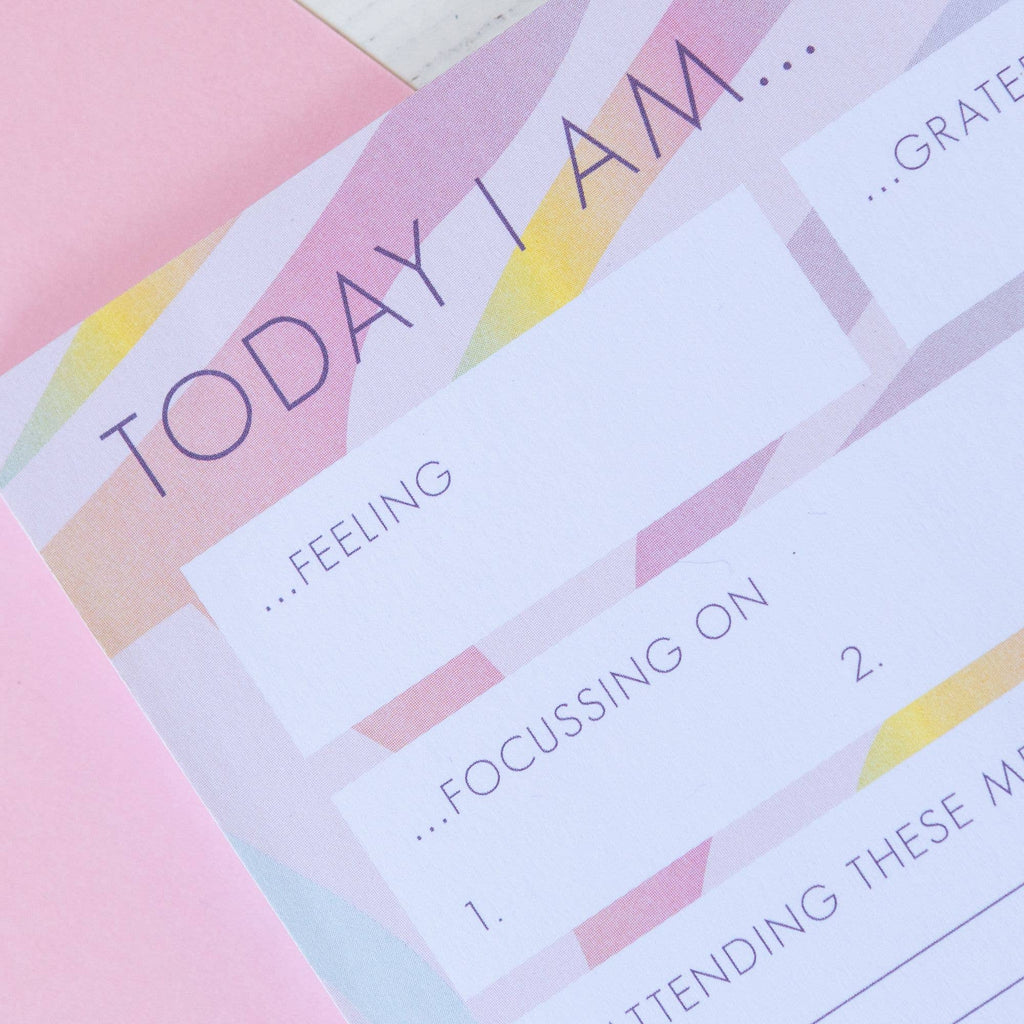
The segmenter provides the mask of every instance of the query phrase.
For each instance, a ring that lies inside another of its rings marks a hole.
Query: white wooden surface
[[[407,82],[418,89],[541,4],[542,0],[302,0],[305,6]]]

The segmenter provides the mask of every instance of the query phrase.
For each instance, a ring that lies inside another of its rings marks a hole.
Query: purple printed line
[[[474,179],[476,185],[480,190],[499,219],[515,242],[520,251],[525,251],[526,246],[507,218],[502,210],[484,184],[481,179],[478,177]]]

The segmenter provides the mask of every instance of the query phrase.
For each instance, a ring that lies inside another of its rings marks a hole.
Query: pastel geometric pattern
[[[886,720],[878,729],[853,743],[732,824],[683,855],[576,927],[571,934],[582,954],[569,982],[593,969],[717,887],[749,863],[778,846],[871,783],[1024,682],[1024,628]],[[516,973],[517,984],[540,989],[549,973],[564,969],[565,952],[561,941],[539,954]],[[472,1001],[478,1008],[498,1006],[505,989],[504,978]],[[491,1024],[503,1020],[501,1011],[485,1016]]]
[[[858,783],[860,789],[865,787],[1018,685],[1024,677],[1024,630],[1022,630],[907,706],[883,724],[870,750]]]
[[[701,71],[693,56],[724,78],[731,79],[745,63],[766,29],[786,7],[784,0],[774,0],[733,9],[725,23],[712,5],[673,2],[586,133],[620,158],[611,163],[607,153],[576,135],[566,137],[579,154],[578,167],[568,160],[522,233],[525,249],[513,253],[470,340],[458,372],[463,373],[581,293],[616,234],[668,160],[700,126],[676,115],[655,116],[657,157],[643,168],[630,163],[638,152],[650,157],[652,144],[639,124],[633,81],[643,82],[653,68],[659,71],[658,79],[677,82],[673,103],[689,115],[691,102],[703,113],[725,93],[724,88]],[[696,55],[684,55],[676,40],[716,38],[717,46]],[[584,181],[587,207],[582,208],[575,170]],[[588,171],[608,167],[600,176],[588,177]]]
[[[254,430],[264,437],[215,467],[175,464],[174,497],[157,499],[128,457],[112,476],[97,458],[91,495],[66,513],[43,554],[154,720],[325,980],[365,1022],[468,1019],[394,898],[335,810],[331,795],[709,540],[749,511],[1024,327],[1024,274],[909,350],[781,164],[781,155],[997,6],[994,0],[921,0],[894,22],[885,0],[865,0],[852,20],[838,0],[727,0],[706,4],[654,0],[635,6],[651,18],[628,44],[600,36],[612,0],[552,0],[505,35],[383,119],[360,141],[344,180],[271,284],[222,339],[209,366],[251,382],[254,369],[239,342],[251,329],[284,312],[309,320],[331,350],[331,380],[294,414],[254,388]],[[746,187],[872,373],[864,384],[753,455],[545,597],[446,662],[312,757],[303,759],[186,584],[180,566],[345,455],[351,448],[504,346],[640,251],[741,184]],[[470,1001],[469,1012],[481,1022],[509,1021],[587,972],[1024,680],[1024,634],[1017,633],[769,800],[670,863]],[[27,524],[53,490],[31,461],[117,369],[217,245],[217,233],[85,322],[49,382],[35,381],[41,397],[0,475]],[[446,301],[434,334],[405,332],[386,317],[361,334],[362,361],[356,366],[347,332],[321,283],[324,269],[343,270],[382,300],[418,284],[416,274],[375,252],[376,245],[410,256],[414,217],[429,269]],[[766,90],[756,84],[781,44],[798,55],[815,43],[802,98],[776,120]],[[655,89],[678,110],[689,111],[677,41],[714,68],[743,100],[690,64],[701,128],[645,93],[656,149],[639,116],[632,79]],[[487,267],[474,264],[455,282],[457,260],[433,261],[438,250],[482,252],[476,233],[489,209],[473,183],[486,181],[526,248],[491,218]],[[848,51],[822,34],[804,35],[832,19],[855,44],[869,31],[872,61],[822,81],[812,76]],[[599,88],[580,75],[580,57],[597,37],[609,62]],[[165,468],[167,443],[159,426],[138,442],[144,457]],[[586,197],[582,210],[561,118],[570,119]],[[541,172],[523,159],[523,144],[554,139]],[[196,670],[178,686],[167,686],[171,666],[191,656]],[[185,395],[175,412],[183,426],[194,413]],[[418,992],[418,1006],[389,998],[388,992]],[[458,305],[456,282],[473,300]]]
[[[0,487],[6,486],[45,445],[111,373],[138,342],[192,277],[231,227],[228,222],[83,321],[8,457],[0,469]]]

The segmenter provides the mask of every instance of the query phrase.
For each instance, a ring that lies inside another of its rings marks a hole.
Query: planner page
[[[918,0],[894,17],[891,4],[800,0],[554,0],[247,210],[202,250],[175,261],[0,378],[0,487],[51,568],[352,1024],[658,1024],[675,1021],[1004,1022],[1024,1014],[1024,544],[1024,207],[1018,198],[1024,145],[1024,0]]]

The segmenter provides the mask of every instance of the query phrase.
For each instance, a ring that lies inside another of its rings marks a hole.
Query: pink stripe
[[[575,934],[591,969],[602,963],[698,899],[702,893],[705,870],[711,843],[710,839],[675,861],[576,928]]]
[[[928,337],[913,353],[882,395],[846,440],[844,447],[848,446],[1017,332],[1024,321],[1024,273],[1013,279]]]
[[[356,725],[355,730],[395,753],[502,680],[505,676],[475,647],[470,647],[433,673],[427,676]]]
[[[817,213],[812,211],[789,240],[788,248],[844,332],[848,334],[866,309],[873,296]]]
[[[512,1024],[538,1005],[560,992],[573,982],[585,976],[589,969],[575,936],[569,933],[525,962],[469,1000],[468,1005],[473,1019],[481,1024]]]
[[[776,440],[712,483],[641,532],[637,538],[636,569],[636,587],[642,586],[736,521],[767,466],[779,442]]]

